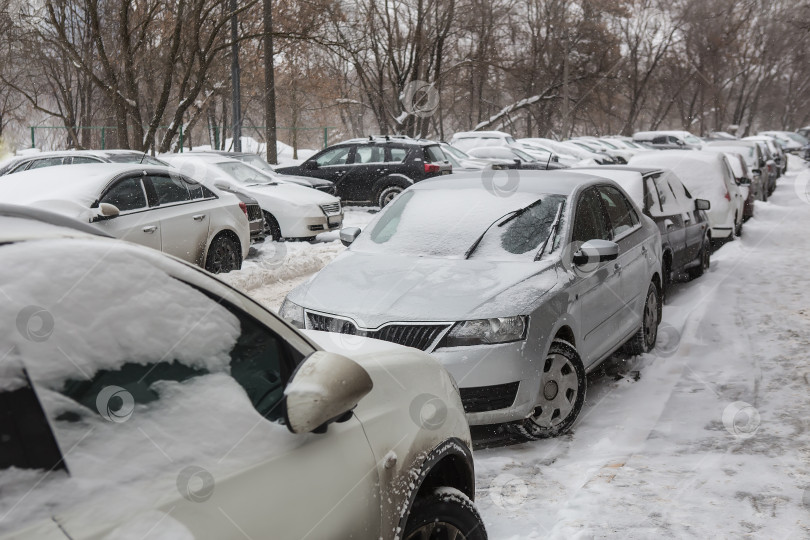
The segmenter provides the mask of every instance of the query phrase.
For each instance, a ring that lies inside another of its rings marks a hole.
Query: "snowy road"
[[[810,171],[797,159],[768,203],[756,203],[756,217],[746,224],[743,237],[714,253],[710,273],[693,282],[677,285],[665,308],[656,352],[631,359],[615,358],[589,377],[588,399],[573,432],[561,438],[476,451],[477,501],[491,539],[547,538],[810,538],[810,268],[810,196],[806,195]],[[261,247],[259,255],[227,280],[276,310],[287,291],[320,269],[343,249],[337,241],[314,244],[286,244],[285,264],[271,254],[273,242]],[[347,225],[361,225],[372,216],[362,211],[347,212]]]

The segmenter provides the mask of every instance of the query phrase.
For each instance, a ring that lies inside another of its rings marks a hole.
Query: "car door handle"
[[[204,219],[206,217],[205,214],[198,214],[191,217],[196,221],[200,221]]]
[[[667,229],[674,227],[674,223],[671,220],[667,219],[664,222],[665,225]]]
[[[159,227],[155,225],[152,225],[148,226],[142,228],[143,232],[150,234],[154,233],[158,228]]]

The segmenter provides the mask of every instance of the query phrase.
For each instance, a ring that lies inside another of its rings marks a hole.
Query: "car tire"
[[[239,243],[226,234],[220,234],[214,238],[209,247],[206,258],[205,269],[210,272],[215,274],[228,272],[241,269],[242,259]]]
[[[703,245],[699,254],[699,259],[700,263],[697,267],[691,268],[688,271],[692,280],[703,275],[710,268],[711,242],[707,236],[704,240]]]
[[[743,228],[743,224],[742,220],[740,220],[739,224],[735,226],[735,230],[734,232],[736,237],[741,237]],[[735,217],[735,223],[737,219],[737,218],[736,214]]]
[[[530,416],[520,422],[509,424],[509,430],[529,440],[535,440],[559,436],[571,429],[581,410],[585,400],[587,382],[585,368],[579,355],[572,345],[562,340],[554,339],[545,360],[537,403]],[[564,392],[560,401],[556,399],[561,395],[560,385]],[[555,369],[555,362],[563,364]]]
[[[265,231],[266,235],[270,237],[274,241],[280,241],[282,237],[279,224],[275,217],[267,211],[263,211],[265,222]]]
[[[487,535],[484,524],[473,503],[465,494],[455,488],[445,487],[435,488],[431,494],[416,500],[408,518],[404,534],[403,540],[420,540],[424,538],[456,538],[468,540],[487,540]]]
[[[405,190],[402,186],[392,185],[383,188],[380,190],[376,198],[376,202],[379,207],[382,208],[388,204],[401,193]]]
[[[626,352],[632,355],[637,355],[649,352],[654,348],[657,336],[658,327],[660,320],[660,296],[656,284],[652,281],[649,286],[642,315],[642,325],[636,333],[625,345]]]

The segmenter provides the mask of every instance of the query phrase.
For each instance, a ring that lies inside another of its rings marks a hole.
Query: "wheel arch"
[[[395,185],[406,189],[415,183],[413,180],[403,174],[395,173],[378,178],[374,183],[372,187],[372,192],[375,199],[378,197],[380,192],[387,187]]]
[[[243,246],[238,234],[233,230],[229,228],[224,228],[212,235],[211,239],[208,242],[202,260],[201,266],[204,268],[206,263],[211,246],[217,238],[225,236],[229,238],[235,242],[238,248],[240,259],[244,259],[242,250]]]
[[[412,508],[416,500],[432,493],[434,488],[442,486],[453,487],[460,490],[473,501],[475,494],[475,473],[472,453],[466,443],[460,439],[453,437],[448,439],[428,453],[421,465],[413,483],[414,489],[411,489],[401,509],[398,529],[396,538],[403,534]]]

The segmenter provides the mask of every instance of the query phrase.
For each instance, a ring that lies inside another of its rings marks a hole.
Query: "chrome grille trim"
[[[258,204],[246,204],[248,217],[249,221],[256,221],[263,220],[263,216],[261,208]]]
[[[338,200],[338,202],[324,205],[320,205],[320,207],[324,213],[328,216],[339,215],[341,212],[341,204]]]
[[[376,329],[359,328],[352,319],[305,310],[306,328],[312,330],[324,331],[372,338],[418,349],[427,352],[432,351],[452,326],[452,322],[395,322],[387,323]]]

